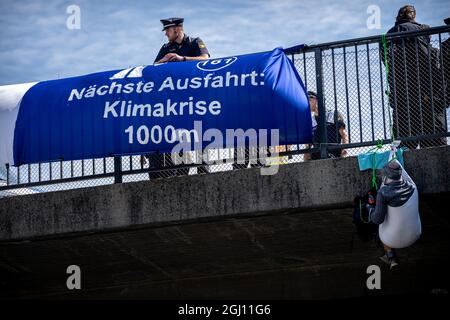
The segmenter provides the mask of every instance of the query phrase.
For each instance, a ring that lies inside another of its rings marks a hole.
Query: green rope
[[[369,152],[373,152],[372,157],[372,175],[371,184],[372,188],[375,188],[375,190],[378,190],[378,186],[376,180],[377,180],[376,175],[376,162],[375,164],[376,158],[376,152],[382,149],[384,145],[381,139],[380,139],[378,140],[377,141],[377,145],[373,148],[369,150]]]
[[[372,157],[372,170],[371,187],[378,191],[378,186],[376,180],[377,180],[376,173],[376,153],[384,147],[382,139],[378,139],[375,147],[369,150],[368,153],[373,152]],[[383,34],[381,38],[383,49],[384,56],[383,57],[385,69],[386,77],[386,81],[387,87],[385,93],[388,99],[388,103],[390,103],[389,80],[389,70],[387,49],[387,45],[386,34]],[[395,139],[392,122],[391,111],[390,113],[390,109],[388,113],[389,119],[389,127],[391,135],[391,145],[393,145]],[[397,159],[395,152],[393,157],[390,161]],[[361,207],[361,202],[360,205]]]
[[[383,141],[382,139],[378,139],[376,145],[376,146],[371,149],[368,150],[368,153],[373,152],[375,152],[382,148],[384,146]]]

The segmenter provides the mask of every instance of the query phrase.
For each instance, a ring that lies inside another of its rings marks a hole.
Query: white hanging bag
[[[396,207],[388,206],[387,214],[383,223],[379,227],[379,236],[382,243],[392,248],[404,248],[410,246],[419,239],[422,231],[419,210],[419,200],[417,186],[408,174],[401,164],[402,172],[402,179],[409,182],[413,185],[414,189],[412,196],[402,206]],[[390,156],[391,160],[395,153],[396,149],[394,146]],[[384,185],[384,180],[382,185]]]

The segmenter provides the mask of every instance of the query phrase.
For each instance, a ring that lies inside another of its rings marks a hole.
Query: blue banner
[[[179,136],[188,134],[194,127],[194,121],[201,121],[203,131],[213,128],[221,131],[225,137],[226,129],[279,129],[280,144],[310,143],[312,139],[311,118],[306,90],[300,77],[292,63],[280,47],[272,51],[226,58],[156,65],[104,72],[64,79],[40,82],[29,88],[21,100],[14,131],[13,153],[14,165],[61,160],[87,159],[129,154],[145,154],[153,151],[170,152],[177,143]],[[203,147],[210,143],[202,140]]]

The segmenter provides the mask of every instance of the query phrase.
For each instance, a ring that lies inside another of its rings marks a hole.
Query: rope
[[[376,152],[382,149],[384,145],[381,139],[380,139],[378,140],[377,141],[377,145],[373,148],[368,151],[368,153],[373,152],[372,157],[372,173],[371,186],[376,190],[378,190],[378,186],[376,182],[376,162],[375,164],[376,156]]]
[[[373,152],[372,159],[372,170],[371,187],[378,191],[378,186],[376,180],[376,162],[375,164],[376,157],[376,153],[384,147],[383,143],[381,139],[378,139],[375,147],[369,150],[368,153]],[[386,76],[386,81],[387,87],[385,93],[388,99],[388,103],[390,102],[389,79],[389,67],[387,55],[387,45],[386,34],[383,34],[381,38],[383,47],[385,72]],[[388,115],[389,123],[389,127],[391,135],[391,146],[393,146],[395,138],[394,134],[391,113],[389,109]],[[395,149],[394,147],[394,153],[393,157],[389,162],[397,159]]]

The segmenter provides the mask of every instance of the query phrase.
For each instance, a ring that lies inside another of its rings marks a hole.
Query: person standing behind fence
[[[333,112],[327,109],[325,117],[327,133],[327,143],[332,144],[348,144],[348,137],[343,117],[338,111]],[[310,149],[312,146],[319,147],[319,140],[318,119],[319,115],[318,108],[317,97],[316,93],[312,91],[308,91],[308,97],[312,116],[313,136],[313,145],[309,145]],[[337,149],[333,150],[329,150],[328,153],[329,157],[343,157],[347,155],[347,151],[344,149]],[[313,160],[320,159],[320,152],[315,152],[310,154],[305,152],[304,156],[304,160]]]
[[[442,50],[443,66],[444,76],[446,83],[446,106],[447,108],[450,104],[450,38],[449,38],[442,42]],[[446,25],[450,25],[450,17],[449,17],[443,20]]]
[[[388,51],[389,81],[389,97],[390,104],[393,109],[393,132],[395,136],[400,138],[444,133],[447,131],[445,125],[445,111],[442,80],[439,68],[439,51],[431,46],[431,36],[423,35],[396,39],[389,41]],[[399,9],[395,24],[387,33],[417,31],[429,28],[429,26],[415,21],[416,13],[414,6],[406,5]],[[420,147],[426,147],[446,145],[446,138],[437,138],[420,141]],[[419,141],[408,141],[401,144],[411,149],[416,149]]]

